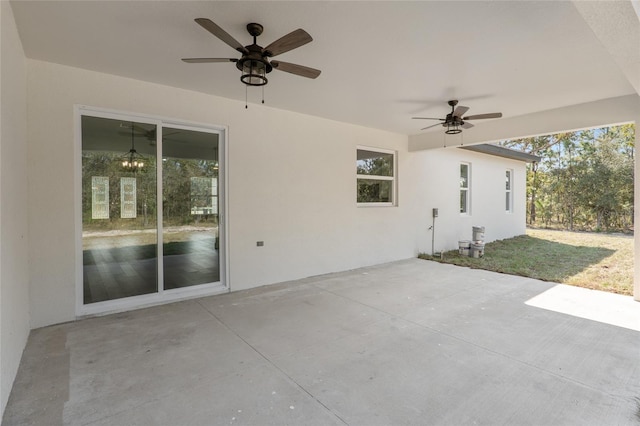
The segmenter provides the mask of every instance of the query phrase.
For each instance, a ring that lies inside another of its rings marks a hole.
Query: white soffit
[[[450,110],[445,101],[454,98],[471,108],[469,114],[502,111],[504,118],[637,93],[620,66],[617,50],[609,54],[610,44],[603,43],[572,2],[560,1],[388,1],[254,1],[205,2],[201,1],[45,1],[15,0],[11,2],[26,57],[202,92],[243,101],[246,93],[233,63],[184,64],[180,57],[236,57],[238,53],[192,21],[198,17],[210,18],[243,44],[251,43],[245,27],[248,22],[259,22],[266,28],[258,40],[262,47],[296,28],[305,28],[315,41],[276,58],[321,69],[323,74],[315,81],[277,71],[270,73],[265,95],[268,106],[405,134],[419,134],[424,122],[410,119],[414,116],[443,116]],[[259,104],[261,90],[249,88],[249,103]],[[632,46],[637,41],[625,39],[624,43]]]

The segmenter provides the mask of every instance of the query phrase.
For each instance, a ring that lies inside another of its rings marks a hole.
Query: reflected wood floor
[[[156,292],[158,288],[157,279],[157,264],[154,244],[116,248],[87,250],[83,252],[84,264],[83,271],[84,303],[87,304]],[[215,238],[176,243],[164,244],[164,289],[172,289],[220,281],[219,253],[215,246]]]

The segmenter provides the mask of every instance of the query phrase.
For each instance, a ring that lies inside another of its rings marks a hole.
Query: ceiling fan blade
[[[219,26],[209,19],[205,18],[196,18],[195,21],[197,23],[212,34],[236,50],[243,53],[248,53],[247,49],[243,46],[236,40]]]
[[[137,124],[133,124],[132,126],[133,128],[136,132],[145,133],[149,131],[151,131],[150,130]]]
[[[271,65],[276,69],[282,71],[313,79],[317,78],[320,75],[321,71],[316,69],[300,65],[285,62],[277,61],[270,61]]]
[[[453,115],[459,117],[460,117],[469,110],[469,107],[463,106],[458,106],[455,110]]]
[[[118,133],[122,135],[131,135],[131,130],[133,129],[135,135],[138,136],[142,136],[148,133],[149,132],[153,131],[139,125],[135,124],[130,124],[120,123],[120,128],[126,129],[128,130],[119,131]]]
[[[299,47],[312,41],[312,37],[303,29],[297,29],[273,42],[264,48],[264,55],[271,57],[275,56]]]
[[[442,123],[438,123],[431,125],[421,129],[421,130],[425,130],[436,126],[443,125]]]
[[[468,129],[474,127],[474,125],[472,123],[464,122],[465,123],[460,126],[464,129]]]
[[[420,119],[435,120],[446,121],[445,119],[439,118],[420,117],[412,117],[412,119]]]
[[[236,62],[239,60],[235,58],[184,58],[181,60],[187,63],[210,63],[231,62]]]
[[[491,113],[474,115],[466,117],[463,118],[463,121],[470,120],[481,119],[500,118],[502,117],[502,113],[498,112],[499,113]]]

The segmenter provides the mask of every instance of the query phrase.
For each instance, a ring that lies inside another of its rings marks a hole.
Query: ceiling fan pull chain
[[[245,85],[245,109],[248,109],[247,92],[247,87],[249,86]]]
[[[264,98],[264,91],[265,89],[263,84],[262,86],[262,104],[264,104],[265,103]]]

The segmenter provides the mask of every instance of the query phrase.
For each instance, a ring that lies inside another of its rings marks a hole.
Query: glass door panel
[[[156,205],[156,126],[151,124],[88,116],[81,117],[82,140],[82,238],[83,260],[83,303],[87,304],[157,292],[157,230]]]
[[[163,191],[163,269],[164,289],[172,289],[220,281],[219,231],[218,227],[219,211],[218,193],[219,178],[219,134],[176,128],[163,127],[162,155]]]

